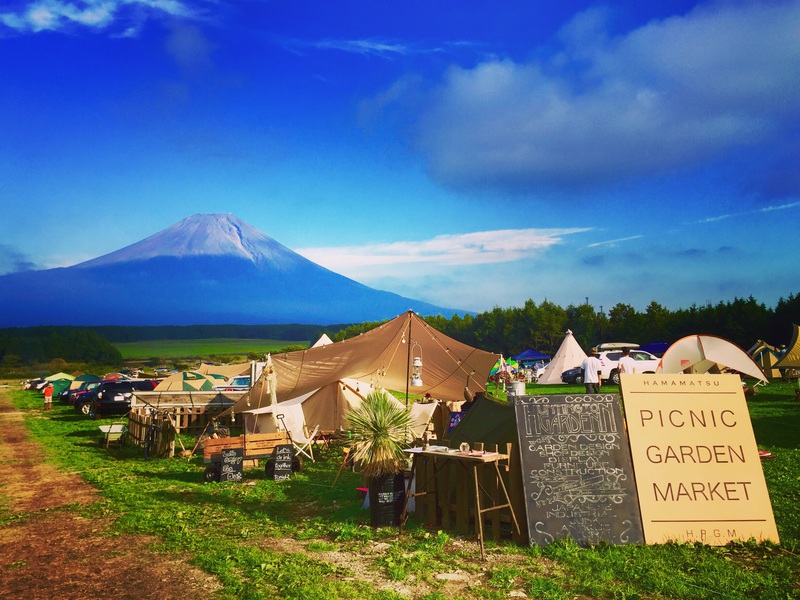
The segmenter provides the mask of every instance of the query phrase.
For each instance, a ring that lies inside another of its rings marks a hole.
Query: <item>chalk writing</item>
[[[582,544],[603,541],[611,543],[641,543],[643,537],[626,436],[617,395],[580,395],[539,397],[519,396],[514,399],[522,463],[530,543],[543,545],[569,536]]]
[[[232,448],[221,450],[221,474],[220,481],[228,481],[241,482],[243,479],[243,448]]]

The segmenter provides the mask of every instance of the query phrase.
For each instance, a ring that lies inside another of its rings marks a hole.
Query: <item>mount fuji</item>
[[[441,314],[448,317],[465,311],[444,308],[371,288],[329,270],[299,255],[233,215],[199,214],[187,218],[139,242],[116,251],[70,267],[13,273],[0,276],[0,327],[51,325],[158,325],[302,323],[324,325],[388,319],[410,309],[422,315]]]

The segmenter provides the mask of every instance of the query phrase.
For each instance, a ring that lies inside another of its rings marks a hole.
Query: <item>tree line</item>
[[[28,328],[12,328],[0,330],[0,365],[6,368],[14,368],[21,365],[28,365],[36,363],[46,363],[57,358],[70,362],[93,363],[107,365],[122,365],[122,354],[106,339],[90,328],[44,326]]]
[[[475,347],[509,356],[531,347],[552,356],[558,349],[568,328],[585,350],[602,342],[616,341],[643,344],[658,341],[671,343],[689,334],[714,334],[729,340],[746,349],[759,340],[778,346],[790,344],[793,323],[800,323],[800,294],[791,294],[771,308],[751,297],[671,311],[653,300],[642,312],[627,304],[619,303],[607,311],[598,311],[590,304],[570,305],[565,308],[546,300],[538,304],[529,299],[522,307],[499,308],[476,314],[455,315],[449,318],[440,315],[424,317],[427,323],[448,336]],[[56,358],[72,361],[113,365],[122,363],[122,357],[112,342],[165,339],[232,338],[278,339],[313,342],[326,332],[335,342],[375,328],[380,322],[365,322],[360,324],[323,326],[290,324],[262,325],[241,325],[62,327],[0,328],[0,365],[44,363]]]
[[[522,307],[498,308],[474,315],[457,315],[447,318],[440,315],[424,317],[425,321],[439,331],[461,342],[509,357],[530,347],[551,355],[558,350],[568,329],[572,331],[576,339],[585,350],[604,342],[629,342],[641,345],[657,341],[671,343],[690,334],[714,334],[747,349],[760,339],[778,347],[790,343],[793,323],[800,323],[800,295],[791,294],[788,298],[781,298],[773,309],[751,297],[701,306],[693,305],[686,309],[670,310],[653,300],[642,312],[627,304],[619,303],[606,312],[597,310],[589,304],[571,305],[565,308],[546,300],[539,304],[529,299]],[[347,327],[330,336],[336,341],[356,335],[381,323],[371,322]]]

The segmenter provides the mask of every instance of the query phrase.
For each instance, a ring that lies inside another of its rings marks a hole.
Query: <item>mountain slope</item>
[[[423,315],[439,313],[448,316],[458,311],[439,307],[368,287],[324,268],[294,252],[232,215],[194,215],[133,245],[71,267],[0,275],[0,327],[67,324],[72,325],[180,325],[236,323],[298,323],[325,324],[387,319],[410,309]]]

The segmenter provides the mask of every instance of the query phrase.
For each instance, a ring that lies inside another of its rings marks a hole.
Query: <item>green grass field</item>
[[[762,462],[782,545],[745,542],[722,547],[688,544],[610,546],[604,543],[583,548],[567,540],[541,547],[519,547],[508,542],[486,542],[494,561],[480,562],[473,535],[432,529],[414,515],[402,537],[393,529],[372,530],[354,488],[362,484],[359,475],[344,469],[336,486],[331,486],[343,458],[340,446],[325,454],[284,483],[268,480],[261,469],[247,469],[245,479],[253,485],[204,483],[202,458],[144,460],[140,450],[128,447],[105,450],[99,445],[97,425],[111,420],[90,421],[60,403],[46,416],[41,413],[41,397],[34,392],[8,391],[17,409],[25,413],[32,438],[43,444],[51,461],[82,476],[100,491],[102,500],[90,506],[63,507],[64,518],[112,517],[115,535],[147,534],[165,555],[188,556],[193,564],[216,576],[223,586],[217,598],[291,598],[397,600],[499,600],[514,596],[555,600],[580,599],[800,599],[800,510],[800,404],[793,398],[797,384],[773,382],[748,403],[758,446],[774,452],[775,458]],[[528,386],[527,394],[583,393],[582,386]],[[470,579],[456,594],[449,592],[447,580],[439,574],[454,574]],[[16,516],[4,511],[0,501],[0,527],[11,523]]]
[[[309,341],[295,341],[260,339],[211,338],[191,340],[159,340],[119,343],[114,344],[125,359],[134,359],[155,357],[172,358],[206,357],[217,355],[246,355],[250,353],[264,354],[278,351],[289,346],[296,345],[309,346]]]

